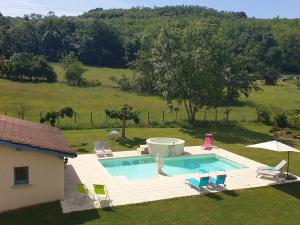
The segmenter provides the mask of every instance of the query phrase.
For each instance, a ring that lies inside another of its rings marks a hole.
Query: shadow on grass
[[[298,199],[300,199],[300,182],[295,182],[293,183],[285,184],[281,184],[272,186],[273,188],[285,193]]]
[[[116,141],[118,144],[124,146],[128,148],[132,148],[136,146],[138,146],[142,144],[145,144],[146,140],[146,139],[135,137],[133,139],[123,138],[118,138]]]
[[[202,196],[207,197],[214,200],[219,201],[223,199],[218,193],[209,193]]]
[[[21,209],[13,211],[0,214],[0,224],[10,225],[14,225],[18,224],[21,225],[41,225],[39,224],[48,225],[62,224],[67,225],[76,225],[83,224],[90,221],[102,218],[101,217],[98,210],[96,209],[86,211],[67,213],[69,214],[63,214],[59,202],[55,202],[53,203],[49,203]]]
[[[231,197],[237,197],[240,195],[236,192],[231,190],[232,191],[227,191],[229,190],[222,192],[223,193],[226,195],[230,196]]]
[[[190,135],[195,138],[203,139],[205,133],[210,132],[214,134],[214,139],[221,142],[228,144],[232,144],[236,143],[245,144],[262,142],[270,140],[274,138],[270,135],[259,132],[253,131],[246,128],[235,123],[208,122],[204,123],[197,124],[197,127],[190,127],[182,128],[181,131]]]

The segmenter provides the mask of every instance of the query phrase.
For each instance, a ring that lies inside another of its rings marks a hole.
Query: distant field
[[[111,86],[113,87],[117,85],[109,79],[113,76],[117,78],[119,78],[123,75],[129,78],[132,78],[134,74],[135,73],[131,70],[127,69],[119,69],[103,67],[102,68],[96,67],[84,66],[87,70],[84,74],[84,78],[91,80],[97,80],[101,81],[102,84],[106,86]],[[62,68],[61,68],[59,64],[52,64],[53,67],[58,76],[58,81],[63,81],[64,79],[64,72]]]
[[[148,112],[150,121],[161,124],[163,120],[163,110],[165,122],[175,121],[175,113],[168,113],[165,102],[160,97],[152,96],[146,96],[142,94],[123,92],[111,86],[115,86],[109,78],[113,76],[120,78],[123,74],[128,77],[132,77],[134,75],[133,71],[126,69],[117,69],[107,68],[87,67],[90,69],[84,74],[84,78],[98,80],[105,86],[88,88],[70,87],[62,82],[52,84],[40,83],[39,84],[14,82],[6,80],[0,80],[0,113],[7,113],[8,115],[17,116],[18,103],[23,102],[28,108],[24,118],[35,121],[39,121],[40,112],[44,113],[51,110],[58,110],[66,106],[71,106],[77,112],[76,125],[74,119],[65,119],[60,122],[60,127],[70,128],[71,127],[83,128],[90,127],[104,127],[110,125],[119,125],[117,121],[106,120],[104,112],[105,109],[115,109],[119,108],[124,104],[131,104],[136,110],[141,111],[142,123],[147,124]],[[274,112],[289,111],[300,107],[300,92],[292,82],[284,82],[275,87],[261,85],[262,91],[252,93],[249,99],[242,99],[240,107],[234,107],[229,117],[230,120],[243,121],[252,121],[256,119],[255,106],[265,106],[269,108]],[[59,81],[63,81],[63,72],[57,63],[53,65],[58,75]],[[207,120],[215,120],[215,111],[211,110],[207,112]],[[178,114],[178,120],[187,118],[183,108]],[[218,120],[224,120],[224,116],[223,109],[218,109]],[[198,114],[198,119],[202,119],[204,114],[202,110]],[[91,112],[93,112],[92,118],[94,126],[91,125]]]

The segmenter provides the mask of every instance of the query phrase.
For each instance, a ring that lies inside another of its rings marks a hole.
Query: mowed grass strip
[[[197,196],[179,198],[134,205],[130,205],[104,209],[75,212],[67,214],[62,214],[60,206],[58,202],[28,208],[2,214],[0,214],[0,224],[7,225],[77,225],[147,225],[165,224],[164,225],[223,225],[264,225],[268,224],[277,225],[298,225],[300,220],[300,215],[298,210],[300,206],[300,183],[294,183],[292,184],[278,185],[273,187],[269,187],[241,190]]]

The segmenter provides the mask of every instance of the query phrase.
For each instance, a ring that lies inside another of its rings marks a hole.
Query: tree
[[[132,111],[133,107],[126,104],[125,103],[121,110],[118,111],[114,110],[107,110],[106,108],[105,112],[108,117],[112,119],[118,119],[122,121],[122,138],[126,138],[125,132],[126,126],[126,122],[130,120],[132,120],[136,123],[138,124],[140,121],[140,113],[137,111]]]
[[[123,74],[121,78],[117,81],[117,83],[119,87],[122,91],[131,91],[133,88],[130,82],[129,78],[128,78]]]
[[[136,62],[140,72],[145,76],[149,75],[142,73],[149,68],[153,68],[151,72],[155,74],[154,85],[159,94],[163,96],[169,103],[175,100],[183,104],[190,122],[195,122],[197,111],[205,106],[217,108],[216,107],[229,104],[229,95],[234,99],[238,98],[240,94],[248,95],[254,86],[253,80],[238,61],[234,61],[231,52],[226,50],[226,42],[218,36],[214,35],[215,31],[212,26],[202,24],[184,27],[180,24],[174,24],[171,26],[163,27],[159,33],[158,37],[150,49],[151,55],[147,55],[147,60],[142,54],[138,54],[138,58]]]
[[[43,56],[38,55],[33,57],[30,69],[28,74],[30,75],[30,78],[33,77],[35,78],[35,82],[37,82],[41,77],[49,82],[56,82],[57,80],[57,76],[54,70],[51,65],[47,62],[45,57]]]
[[[74,53],[72,52],[63,57],[61,61],[61,64],[63,68],[65,71],[65,75],[64,77],[68,85],[75,86],[80,86],[84,83],[84,79],[82,78],[82,74],[88,70],[84,68],[82,63],[78,61],[78,60]]]
[[[30,77],[30,69],[32,65],[33,54],[25,52],[20,52],[22,53],[17,53],[15,54],[11,57],[9,62],[11,66],[12,71],[11,71],[13,76],[12,79],[15,80],[21,80],[23,79],[25,75],[29,75],[29,79]]]
[[[81,64],[77,63],[72,63],[72,64],[68,66],[68,67],[65,71],[65,75],[64,77],[68,85],[75,86],[81,86],[83,82],[82,74],[87,71]]]
[[[59,57],[59,55],[58,55],[62,46],[62,38],[58,32],[56,31],[46,31],[43,36],[41,40],[41,43],[44,55],[45,54],[47,54],[48,59],[52,61],[56,61]]]
[[[282,69],[289,72],[294,73],[300,73],[300,63],[299,65],[300,59],[300,33],[292,32],[286,34],[285,35],[282,40],[280,47],[281,47],[283,61],[282,65]]]
[[[275,124],[280,128],[284,128],[288,126],[288,120],[286,115],[284,114],[286,113],[281,113],[283,114],[279,114],[275,116],[274,121],[275,119]]]
[[[51,126],[55,126],[56,122],[59,117],[62,118],[64,118],[66,116],[72,118],[74,114],[74,110],[70,107],[67,107],[63,108],[59,111],[52,111],[48,112],[43,116],[41,117],[40,122],[42,124],[46,122],[50,123]]]
[[[270,68],[266,68],[264,71],[263,77],[265,81],[265,84],[270,85],[276,86],[274,85],[276,85],[278,80],[280,77],[278,70],[277,70],[272,67],[268,67]]]

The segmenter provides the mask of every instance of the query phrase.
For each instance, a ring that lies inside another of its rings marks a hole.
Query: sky
[[[184,0],[186,1],[180,0],[0,0],[0,11],[3,15],[16,16],[21,16],[35,12],[45,15],[49,10],[54,11],[56,15],[77,15],[95,8],[102,8],[106,9],[113,8],[129,8],[137,6],[145,6],[149,7],[171,5],[198,5],[213,8],[218,10],[233,11],[244,11],[249,17],[264,18],[273,18],[277,16],[281,18],[300,18],[300,0]]]

